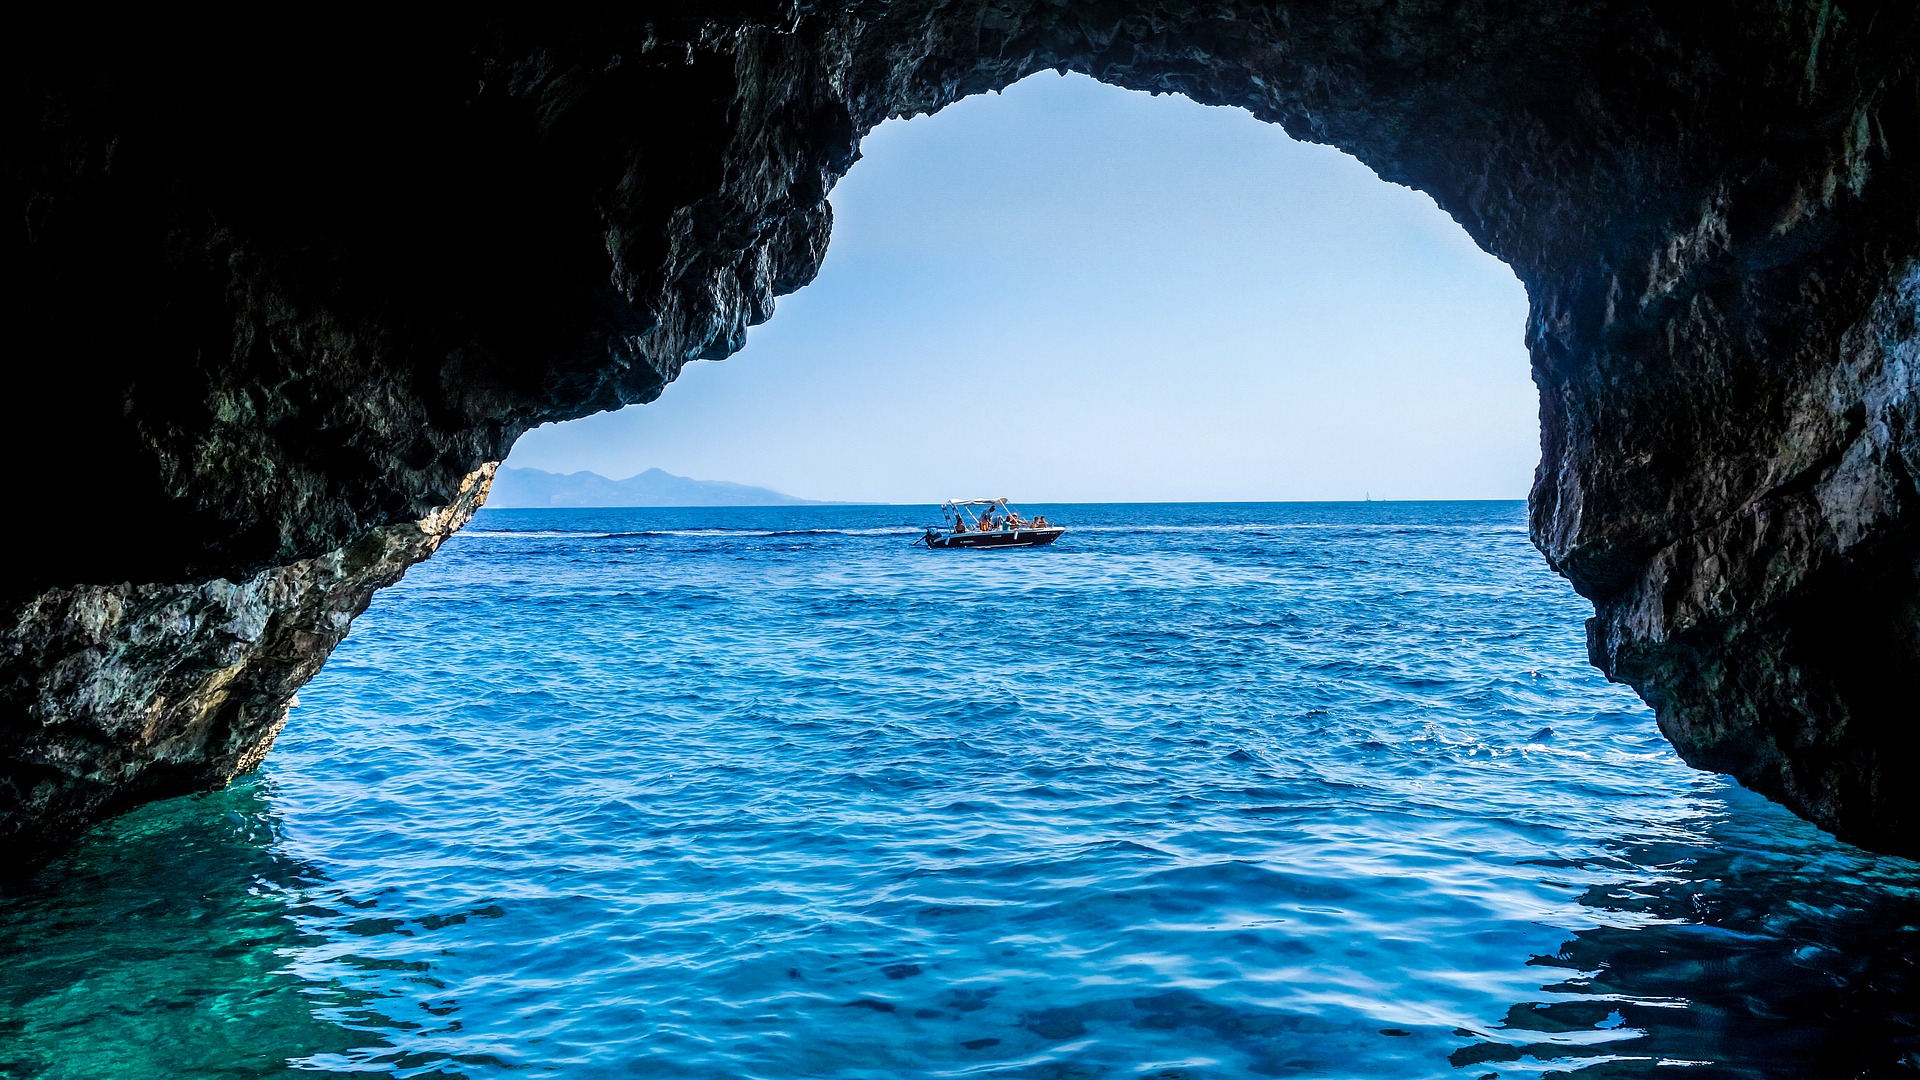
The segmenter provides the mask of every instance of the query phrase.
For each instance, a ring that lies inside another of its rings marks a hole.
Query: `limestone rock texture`
[[[371,597],[466,520],[516,436],[535,425],[653,399],[688,361],[724,358],[817,270],[830,234],[827,194],[870,129],[1051,68],[1232,107],[1353,154],[1387,180],[1425,190],[1529,289],[1527,340],[1541,397],[1542,457],[1530,503],[1534,543],[1596,606],[1587,634],[1594,663],[1639,690],[1688,761],[1732,775],[1850,841],[1920,855],[1913,727],[1920,686],[1920,344],[1920,8],[1906,0],[1193,2],[1189,0],[728,0],[637,5],[620,14],[468,12],[429,24],[330,14],[31,16],[6,41],[0,182],[12,209],[3,244],[7,403],[23,490],[14,492],[16,551],[0,590],[0,844],[28,858],[54,851],[96,819],[143,800],[216,785],[259,762],[300,686]]]

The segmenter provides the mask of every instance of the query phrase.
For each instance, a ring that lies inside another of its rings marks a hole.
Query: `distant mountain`
[[[494,508],[701,506],[753,506],[809,504],[813,502],[767,489],[723,481],[702,481],[674,475],[657,468],[617,481],[589,471],[560,474],[529,468],[501,468],[485,505]]]

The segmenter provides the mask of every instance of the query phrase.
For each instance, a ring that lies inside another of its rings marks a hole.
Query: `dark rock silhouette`
[[[1639,689],[1690,762],[1728,772],[1852,841],[1920,854],[1908,724],[1920,669],[1914,368],[1920,280],[1919,8],[1890,0],[1364,4],[936,2],[649,4],[629,15],[474,17],[420,26],[265,14],[244,22],[171,12],[115,20],[19,22],[5,47],[6,322],[15,439],[40,460],[6,590],[0,670],[0,844],[43,852],[130,802],[223,783],[263,754],[295,687],[315,670],[369,595],[461,523],[517,435],[533,425],[654,398],[690,359],[725,357],[818,267],[828,236],[827,192],[872,126],[1053,68],[1248,110],[1302,138],[1343,147],[1390,180],[1426,190],[1529,288],[1527,339],[1542,400],[1543,458],[1531,500],[1534,541],[1597,607],[1589,635],[1594,662]]]

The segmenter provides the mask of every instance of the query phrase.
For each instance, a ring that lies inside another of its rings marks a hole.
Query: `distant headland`
[[[717,506],[819,505],[815,501],[797,498],[770,489],[722,481],[705,481],[679,476],[654,468],[618,481],[587,470],[564,475],[531,468],[503,468],[499,470],[486,503],[489,508]]]

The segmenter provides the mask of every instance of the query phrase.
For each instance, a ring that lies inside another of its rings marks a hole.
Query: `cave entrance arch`
[[[1910,388],[1920,290],[1920,8],[1891,0],[1785,1],[1763,10],[1721,1],[1658,9],[1625,4],[1117,7],[1039,4],[679,7],[561,22],[534,16],[386,27],[178,17],[95,28],[53,11],[17,35],[5,138],[19,226],[8,242],[10,325],[35,359],[10,373],[13,401],[68,404],[22,411],[18,436],[53,459],[103,462],[85,499],[60,471],[26,478],[21,497],[78,520],[102,504],[146,524],[139,544],[113,528],[32,532],[6,598],[0,839],[46,850],[118,807],[223,782],[258,760],[292,697],[371,596],[458,527],[520,432],[654,396],[688,361],[726,356],[820,265],[829,227],[823,199],[870,129],[1051,68],[1250,111],[1302,138],[1343,148],[1388,180],[1427,192],[1529,288],[1528,347],[1541,398],[1543,464],[1530,500],[1534,542],[1597,606],[1588,637],[1593,661],[1640,691],[1690,762],[1728,772],[1848,839],[1913,853],[1920,823],[1905,704],[1920,695],[1918,406]]]

